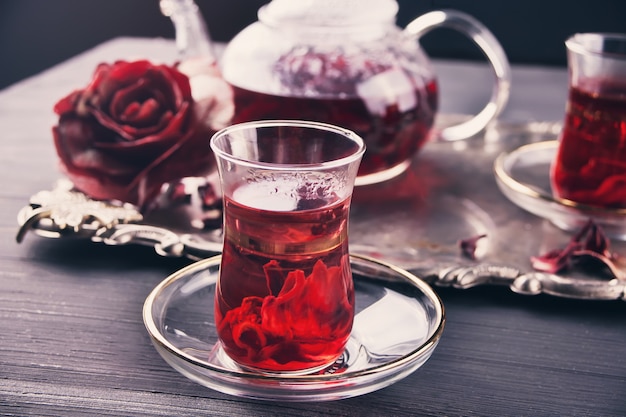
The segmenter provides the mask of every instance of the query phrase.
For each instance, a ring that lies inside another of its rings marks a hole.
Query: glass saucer
[[[385,387],[407,376],[423,365],[433,352],[441,336],[445,322],[443,305],[436,293],[425,283],[413,275],[395,266],[358,255],[351,255],[356,297],[356,315],[352,334],[343,356],[326,369],[307,375],[281,375],[256,373],[241,369],[223,352],[217,337],[213,316],[213,301],[220,260],[220,255],[197,262],[171,275],[158,285],[146,299],[143,310],[144,323],[159,354],[176,370],[193,381],[220,392],[253,399],[288,401],[316,401],[335,400],[365,394]]]
[[[507,198],[520,207],[534,214],[549,220],[558,227],[567,231],[579,230],[582,225],[591,219],[600,226],[608,237],[621,240],[626,240],[626,209],[609,209],[581,204],[568,200],[559,198],[552,195],[550,181],[550,166],[558,148],[558,141],[543,141],[522,146],[511,152],[503,153],[495,160],[494,169],[496,180],[499,188]]]

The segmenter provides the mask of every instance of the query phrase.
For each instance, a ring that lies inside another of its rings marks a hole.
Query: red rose
[[[97,67],[92,80],[86,88],[75,91],[55,104],[54,110],[59,116],[58,125],[53,128],[55,146],[64,171],[77,189],[96,199],[114,199],[132,203],[144,208],[158,195],[163,184],[190,176],[203,176],[215,169],[215,162],[209,146],[210,136],[227,121],[231,98],[226,83],[214,74],[208,77],[214,83],[199,83],[212,91],[194,92],[200,101],[193,100],[189,77],[172,66],[158,65],[143,60],[134,62],[118,61],[111,65],[102,63]]]

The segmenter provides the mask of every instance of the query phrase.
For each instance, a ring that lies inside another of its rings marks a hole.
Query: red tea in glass
[[[607,207],[626,208],[626,83],[621,85],[613,84],[606,85],[601,81],[597,81],[597,87],[585,89],[573,88],[570,91],[565,121],[561,137],[561,145],[553,167],[553,183],[556,193],[559,197],[586,204]]]
[[[290,211],[270,211],[243,205],[226,198],[223,260],[220,272],[231,279],[220,281],[216,312],[218,331],[226,352],[238,363],[249,367],[275,371],[290,371],[324,366],[334,361],[342,352],[351,332],[354,307],[354,292],[347,253],[348,201],[331,202],[302,200]],[[320,208],[305,209],[309,205]]]
[[[568,61],[570,77],[569,93],[564,124],[560,137],[559,148],[551,169],[551,178],[553,190],[558,197],[585,204],[608,208],[626,208],[626,78],[626,35],[610,34],[578,34],[571,37],[566,43],[568,51]]]
[[[351,194],[360,159],[364,151],[363,142],[353,133],[323,124],[293,121],[269,121],[239,124],[217,133],[210,143],[217,157],[224,196],[224,243],[216,294],[215,313],[218,336],[226,354],[243,368],[264,372],[307,373],[328,366],[341,356],[350,336],[354,315],[354,291],[348,252],[348,223]]]

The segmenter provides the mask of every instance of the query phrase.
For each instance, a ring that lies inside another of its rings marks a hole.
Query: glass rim
[[[570,36],[565,43],[568,50],[583,55],[620,60],[626,60],[626,33],[600,32],[590,32],[586,33],[577,33]],[[622,52],[605,51],[598,47],[590,47],[588,42],[584,42],[590,40],[609,40],[622,43],[624,47]]]
[[[210,146],[215,155],[221,158],[240,165],[274,170],[279,171],[300,171],[321,170],[345,166],[359,160],[363,155],[365,151],[365,144],[362,138],[357,134],[351,130],[327,123],[293,119],[294,120],[286,120],[279,119],[275,120],[252,121],[239,123],[226,127],[218,131],[211,137]],[[265,128],[268,127],[297,127],[320,130],[337,134],[347,138],[356,144],[357,148],[352,154],[336,159],[323,162],[311,163],[274,163],[270,162],[254,161],[237,157],[219,147],[216,142],[220,138],[234,132],[255,128]]]

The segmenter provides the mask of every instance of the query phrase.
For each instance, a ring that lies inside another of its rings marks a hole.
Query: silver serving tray
[[[418,154],[406,174],[383,184],[357,187],[353,197],[349,231],[351,252],[370,256],[408,270],[433,285],[464,289],[482,285],[506,286],[516,293],[527,295],[548,294],[559,297],[594,300],[625,300],[626,280],[621,277],[610,276],[600,269],[553,274],[533,271],[529,258],[567,245],[572,233],[508,200],[497,186],[494,174],[494,161],[501,155],[528,144],[556,139],[561,124],[553,122],[518,123],[494,122],[482,133],[465,141],[455,142],[432,141]],[[131,205],[114,202],[95,201],[72,189],[69,181],[61,180],[52,190],[37,192],[18,214],[18,243],[29,232],[48,238],[80,238],[107,245],[151,245],[159,255],[200,260],[221,252],[221,230],[208,228],[198,218],[207,214],[192,201],[184,206],[164,207],[144,215]],[[482,235],[473,257],[461,250],[460,241]],[[626,253],[626,242],[614,239],[611,246],[616,253]],[[447,115],[438,120],[439,127],[454,122],[463,116]]]

